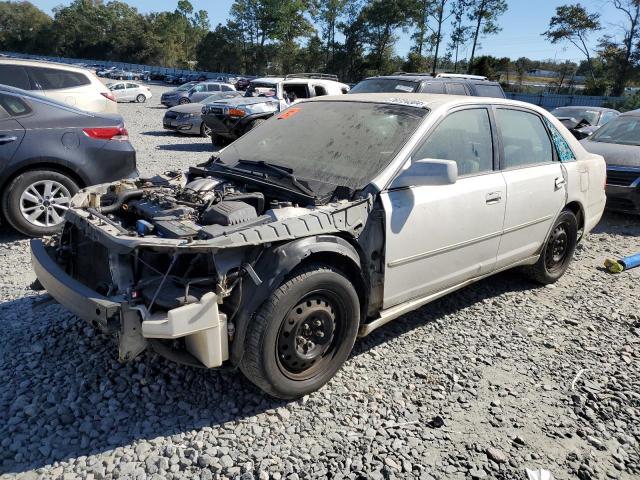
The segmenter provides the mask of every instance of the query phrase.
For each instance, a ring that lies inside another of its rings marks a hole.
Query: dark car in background
[[[442,74],[435,76],[425,73],[408,73],[400,72],[393,75],[370,77],[363,80],[350,89],[349,94],[364,93],[427,93],[461,95],[502,98],[507,98],[500,84],[494,81],[489,81],[486,77],[470,75]]]
[[[616,110],[602,107],[574,106],[557,107],[549,113],[553,115],[557,118],[573,133],[576,138],[580,140],[587,137],[592,134],[605,124],[619,116],[620,112]]]
[[[599,129],[592,135],[582,140],[581,144],[586,150],[603,156],[607,165],[607,178],[606,183],[607,209],[634,214],[640,214],[640,110],[635,110],[620,115]]]
[[[81,188],[136,175],[136,153],[130,142],[121,116],[116,114],[99,114],[87,112],[16,88],[0,85],[0,194],[3,219],[19,231],[30,236],[50,235],[58,231],[72,196]]]

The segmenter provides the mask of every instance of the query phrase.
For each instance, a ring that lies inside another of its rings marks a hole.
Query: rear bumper
[[[109,298],[99,294],[68,275],[56,262],[41,239],[32,239],[31,244],[31,261],[38,280],[53,298],[79,317],[107,333],[117,333],[119,345],[119,358],[123,361],[132,360],[149,346],[148,339],[160,339],[171,340],[184,337],[187,352],[202,365],[208,368],[220,367],[229,357],[228,350],[228,338],[226,316],[218,311],[217,295],[212,292],[207,293],[197,302],[164,312],[160,312],[150,315],[145,308],[132,305],[122,297]]]
[[[606,208],[613,211],[635,214],[640,214],[640,186],[628,186],[606,185],[606,189],[607,201]]]

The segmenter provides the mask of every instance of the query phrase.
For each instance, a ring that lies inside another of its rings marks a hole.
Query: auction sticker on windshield
[[[284,112],[277,117],[277,119],[287,119],[296,114],[300,111],[300,108],[289,108]]]

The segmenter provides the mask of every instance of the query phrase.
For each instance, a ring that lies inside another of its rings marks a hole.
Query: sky
[[[499,57],[507,56],[513,59],[523,56],[533,59],[582,60],[582,55],[573,45],[552,45],[540,35],[547,29],[549,20],[555,12],[555,8],[560,5],[573,2],[569,0],[508,0],[509,10],[500,18],[501,32],[481,40],[480,54],[488,54]],[[617,23],[621,21],[620,15],[610,4],[608,0],[581,0],[581,4],[592,12],[600,12],[605,32],[614,34],[618,32]],[[233,0],[190,0],[196,10],[204,9],[208,12],[212,28],[219,23],[225,23]],[[166,10],[174,10],[178,0],[123,0],[143,13]],[[53,0],[30,0],[37,6],[49,14],[56,5],[71,3],[69,1]],[[396,52],[404,56],[412,45],[408,34],[401,34],[396,46]],[[594,47],[599,35],[594,35],[591,42]],[[470,53],[462,51],[462,55]]]

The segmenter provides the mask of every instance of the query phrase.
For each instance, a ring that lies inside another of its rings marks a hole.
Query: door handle
[[[18,140],[18,137],[16,136],[10,136],[2,135],[4,136],[0,136],[0,145],[6,144]]]
[[[486,204],[495,204],[500,202],[502,197],[502,196],[501,192],[491,192],[486,195]]]
[[[566,183],[565,179],[561,177],[557,177],[555,180],[555,186],[556,190],[562,188],[565,184]]]

